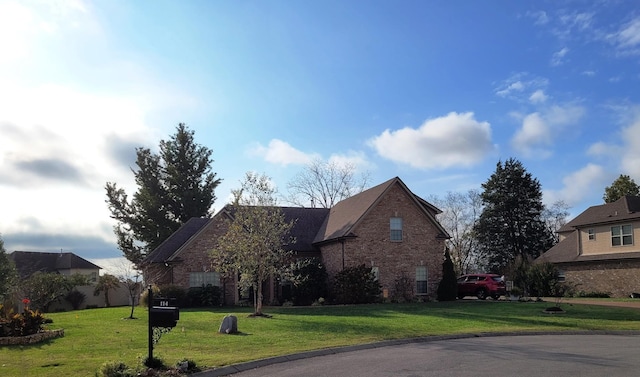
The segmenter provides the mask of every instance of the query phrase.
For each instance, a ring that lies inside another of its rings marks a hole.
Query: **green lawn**
[[[308,350],[393,339],[437,335],[505,331],[512,332],[540,330],[559,331],[594,330],[640,330],[640,310],[635,309],[563,304],[566,314],[550,315],[541,312],[551,303],[523,303],[466,300],[450,303],[403,304],[296,308],[265,308],[272,318],[247,318],[250,308],[193,309],[181,311],[178,326],[171,332],[164,335],[154,349],[154,356],[162,358],[168,365],[184,358],[192,359],[201,367],[216,367],[256,359]],[[37,345],[0,348],[0,376],[91,376],[106,361],[122,361],[131,366],[138,365],[147,354],[147,313],[145,308],[136,308],[137,320],[121,319],[128,316],[130,308],[122,307],[46,314],[55,321],[49,328],[64,328],[66,336]],[[238,316],[239,335],[224,335],[216,333],[225,314],[234,314]]]

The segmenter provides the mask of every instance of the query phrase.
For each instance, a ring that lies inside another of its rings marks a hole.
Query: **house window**
[[[593,229],[588,229],[588,240],[592,241],[596,239],[595,230]]]
[[[566,280],[566,276],[565,271],[561,270],[558,270],[557,278],[559,282],[565,282]]]
[[[427,267],[425,266],[418,266],[416,269],[416,291],[417,295],[425,295],[428,293],[427,284]]]
[[[622,225],[620,226],[612,226],[611,228],[612,246],[616,246],[633,245],[633,237],[632,232],[633,230],[631,225]]]
[[[379,281],[379,267],[375,266],[371,268],[371,272],[374,277],[375,280],[378,281]]]
[[[402,218],[396,217],[392,217],[390,220],[390,240],[393,241],[402,241],[403,237],[402,230]]]
[[[220,277],[219,273],[215,272],[189,272],[189,287],[200,287],[209,285],[216,286],[220,287]]]

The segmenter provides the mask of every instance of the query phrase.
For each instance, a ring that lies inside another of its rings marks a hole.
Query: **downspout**
[[[342,257],[342,270],[344,270],[345,266],[345,239],[343,238],[341,239]]]

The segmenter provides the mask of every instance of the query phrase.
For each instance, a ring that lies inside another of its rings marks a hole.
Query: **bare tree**
[[[324,162],[318,158],[310,163],[287,184],[288,194],[286,201],[298,206],[317,206],[325,208],[330,208],[338,202],[363,191],[367,186],[369,182],[369,176],[367,172],[357,175],[355,165],[350,163],[343,164],[339,164],[335,162]]]
[[[117,267],[117,277],[121,285],[126,288],[129,296],[131,307],[131,311],[128,319],[136,319],[134,316],[134,310],[139,300],[138,300],[142,290],[142,285],[140,281],[141,272],[135,269],[133,264],[128,261],[122,260]]]
[[[443,211],[438,217],[439,221],[448,232],[451,238],[446,242],[457,274],[463,274],[469,272],[469,269],[475,264],[476,252],[476,242],[473,230],[482,210],[482,202],[479,190],[470,190],[466,193],[448,192],[444,198],[430,197],[430,200]]]
[[[553,234],[554,244],[559,243],[559,236],[557,233],[558,230],[567,223],[567,218],[569,215],[568,209],[571,207],[562,200],[558,200],[550,206],[545,206],[541,214],[542,219],[546,225],[549,231]]]

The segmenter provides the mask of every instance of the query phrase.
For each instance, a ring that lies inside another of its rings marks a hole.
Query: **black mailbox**
[[[170,327],[172,328],[176,326],[179,319],[179,308],[175,307],[161,306],[152,306],[150,310],[149,320],[152,327]]]
[[[150,296],[152,304],[149,310],[149,322],[150,332],[152,327],[159,327],[172,328],[176,326],[179,319],[179,309],[176,304],[177,300],[174,298],[161,297],[155,298],[152,297],[152,292],[150,289]]]

